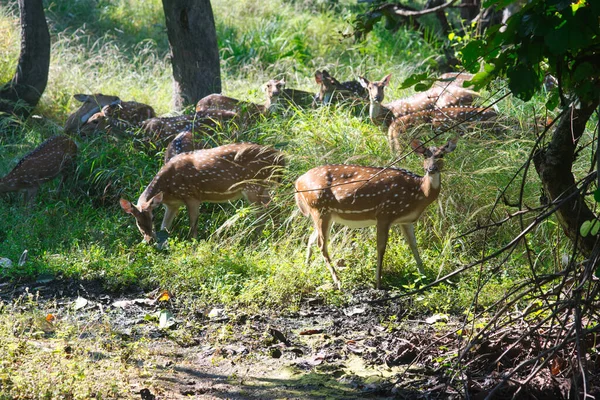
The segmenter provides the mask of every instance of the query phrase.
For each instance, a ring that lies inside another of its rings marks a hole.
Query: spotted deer
[[[403,169],[369,167],[353,165],[326,165],[314,168],[298,178],[295,184],[295,200],[302,214],[312,218],[314,231],[309,238],[306,263],[310,261],[313,246],[316,241],[325,260],[335,284],[340,288],[340,282],[328,252],[327,245],[331,224],[335,222],[354,228],[377,225],[377,250],[376,289],[381,287],[381,271],[391,225],[399,224],[415,258],[419,272],[424,275],[422,260],[419,255],[414,230],[414,224],[427,206],[437,199],[441,185],[440,173],[443,166],[442,157],[455,149],[457,138],[443,146],[426,148],[419,140],[414,140],[411,145],[413,150],[424,157],[425,176],[419,176]]]
[[[164,162],[165,164],[172,158],[179,154],[193,151],[195,148],[193,133],[190,131],[185,131],[178,134],[169,144],[165,152]]]
[[[189,131],[195,134],[201,134],[208,137],[216,131],[225,126],[230,122],[237,121],[238,114],[232,111],[222,110],[209,110],[191,115],[184,115],[169,117],[158,117],[149,119],[141,123],[141,139],[157,145],[162,145],[170,141],[173,137],[182,132]]]
[[[359,80],[369,93],[370,105],[369,113],[371,121],[376,125],[380,126],[387,129],[395,118],[412,113],[430,109],[460,105],[471,105],[474,99],[478,94],[471,90],[458,86],[463,80],[458,79],[453,73],[441,75],[446,82],[441,82],[437,83],[427,91],[416,94],[407,98],[400,99],[386,104],[382,104],[384,97],[384,88],[389,85],[391,74],[389,74],[380,81],[371,82],[364,77],[360,77]]]
[[[119,200],[124,211],[134,216],[138,227],[147,243],[157,239],[152,221],[153,211],[159,204],[163,204],[166,209],[160,230],[169,230],[180,207],[185,204],[189,216],[190,226],[190,233],[193,238],[197,238],[197,222],[199,214],[199,207],[202,202],[218,203],[231,201],[244,197],[251,203],[266,205],[270,202],[269,190],[279,179],[279,174],[285,163],[282,154],[273,148],[250,143],[235,143],[214,148],[179,154],[168,161],[160,170],[141,195],[135,205],[124,199]]]
[[[11,171],[7,175],[0,179],[0,193],[26,190],[26,201],[30,202],[34,200],[39,189],[40,185],[53,179],[62,174],[60,188],[64,180],[66,171],[73,166],[78,149],[76,144],[72,139],[65,135],[58,135],[48,139],[32,151],[23,157]]]
[[[415,112],[395,118],[388,129],[388,139],[391,150],[395,153],[401,151],[400,142],[400,138],[407,133],[408,130],[424,124],[431,126],[433,128],[444,128],[455,127],[458,129],[464,129],[465,124],[492,120],[497,117],[497,113],[492,109],[480,107],[462,106],[455,106],[453,107],[445,107]]]
[[[315,103],[327,105],[334,103],[341,102],[348,100],[368,99],[368,94],[366,89],[356,80],[341,82],[329,74],[327,70],[318,71],[318,69],[315,74],[315,80],[319,87],[319,91],[316,96]]]
[[[156,113],[152,107],[145,104],[132,101],[122,101],[119,103],[106,105],[98,112],[91,116],[79,129],[81,136],[86,136],[100,131],[113,132],[125,132],[126,130],[135,128],[140,125],[143,121],[156,117]]]
[[[78,110],[77,110],[68,117],[64,127],[64,133],[75,133],[95,114],[101,110],[104,106],[111,105],[118,105],[121,101],[119,97],[98,93],[93,95],[83,94],[75,94],[73,97],[80,102],[83,103]]]

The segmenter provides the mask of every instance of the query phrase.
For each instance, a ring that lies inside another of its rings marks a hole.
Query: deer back
[[[163,202],[183,202],[187,199],[193,199],[199,201],[212,201],[216,202],[232,200],[241,197],[244,191],[264,191],[271,184],[279,180],[279,171],[285,164],[281,153],[270,147],[247,143],[237,143],[209,149],[205,149],[180,154],[170,159],[161,169],[139,199],[138,204],[146,202],[159,192],[163,192]]]
[[[117,96],[105,95],[100,93],[92,95],[82,94],[75,94],[73,97],[77,100],[83,103],[77,110],[68,117],[63,130],[67,133],[76,132],[79,128],[87,122],[90,117],[101,110],[105,106],[118,104],[122,101]]]
[[[165,152],[165,156],[164,161],[165,165],[170,159],[179,154],[193,151],[195,148],[193,138],[193,133],[189,131],[185,131],[178,134],[169,144]]]
[[[34,187],[51,180],[60,174],[67,166],[73,162],[78,150],[76,143],[70,138],[64,135],[58,135],[48,139],[32,151],[23,157],[11,171],[4,177],[0,179],[0,192],[8,192],[26,189]]]

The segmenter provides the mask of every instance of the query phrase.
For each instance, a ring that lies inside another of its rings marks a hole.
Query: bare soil
[[[130,378],[130,398],[161,399],[195,398],[202,399],[341,399],[364,398],[442,399],[485,398],[501,380],[503,368],[520,362],[531,349],[516,347],[512,351],[502,355],[518,332],[499,340],[479,343],[459,365],[456,356],[462,353],[464,340],[457,332],[468,333],[458,320],[445,316],[416,318],[410,311],[410,301],[371,302],[384,296],[385,292],[370,290],[356,292],[350,305],[339,307],[327,306],[317,299],[307,300],[300,311],[283,313],[267,312],[249,313],[217,307],[201,310],[188,309],[176,297],[164,302],[155,300],[161,294],[133,291],[126,295],[106,292],[99,283],[56,279],[26,285],[0,284],[0,299],[9,303],[26,292],[39,294],[40,306],[65,319],[94,322],[99,321],[110,326],[110,334],[127,343],[142,343],[145,351],[131,357],[138,370],[146,371]],[[547,368],[522,388],[517,375],[494,394],[494,398],[533,398],[556,399],[567,398],[573,390],[570,382]],[[161,327],[160,311],[169,316],[167,327]]]

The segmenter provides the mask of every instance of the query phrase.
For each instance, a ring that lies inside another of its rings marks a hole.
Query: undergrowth
[[[284,152],[288,166],[282,183],[276,189],[261,232],[255,230],[258,213],[244,202],[201,205],[199,241],[187,240],[188,221],[183,209],[175,222],[174,232],[165,251],[142,244],[133,219],[119,208],[118,198],[136,199],[161,166],[162,149],[149,150],[134,140],[110,136],[79,139],[78,169],[59,194],[57,181],[44,185],[33,208],[25,207],[18,193],[2,196],[0,203],[0,256],[16,261],[26,248],[30,254],[26,265],[0,270],[1,280],[26,281],[43,276],[102,280],[108,289],[126,291],[132,287],[168,289],[201,303],[273,309],[297,309],[303,300],[317,296],[333,303],[344,303],[344,295],[330,289],[330,276],[318,253],[308,265],[304,261],[306,243],[312,227],[308,219],[301,216],[293,201],[293,181],[308,169],[328,162],[384,166],[395,160],[386,143],[386,135],[367,120],[366,111],[357,116],[340,106],[299,112],[263,121],[240,138],[274,146]],[[411,90],[399,90],[401,81],[413,72],[426,70],[440,49],[411,31],[389,32],[377,26],[366,41],[355,43],[341,34],[349,29],[348,7],[323,7],[312,4],[213,1],[220,50],[224,93],[247,100],[263,102],[262,84],[272,78],[286,77],[288,86],[315,92],[314,70],[326,68],[341,80],[355,79],[360,74],[374,80],[392,72],[392,83],[385,93],[390,100],[411,94]],[[162,115],[171,113],[171,69],[160,1],[78,1],[52,2],[46,10],[53,40],[49,84],[34,117],[19,126],[5,129],[0,137],[0,173],[7,173],[23,154],[60,130],[68,114],[79,107],[72,94],[101,92],[150,104]],[[516,220],[495,229],[463,235],[479,225],[501,219],[516,209],[504,201],[492,207],[528,155],[536,134],[532,119],[543,114],[542,97],[527,105],[509,97],[496,104],[502,117],[495,128],[470,128],[462,137],[455,152],[447,156],[441,198],[429,207],[416,225],[417,239],[429,280],[448,273],[504,246],[521,230]],[[481,307],[494,303],[513,282],[531,273],[522,257],[516,253],[500,266],[485,264],[421,295],[415,302],[414,313],[447,312],[460,313],[471,307],[473,289],[483,280],[487,283],[478,300]],[[373,285],[376,254],[374,229],[352,230],[336,226],[330,239],[330,253],[347,266],[339,272],[346,293]],[[393,230],[389,240],[382,279],[389,289],[405,291],[422,285],[414,260],[398,229]],[[536,254],[539,271],[549,271],[569,248],[554,220],[547,220],[528,239]],[[18,58],[18,9],[0,6],[0,80],[9,80]],[[525,203],[533,208],[540,202],[540,183],[530,171],[524,185]],[[397,166],[422,174],[422,161],[406,150]],[[508,89],[498,81],[498,90],[482,94],[482,102],[489,104]],[[520,189],[520,178],[507,187],[505,199],[516,199]],[[457,132],[447,132],[433,142],[440,145]],[[432,139],[431,132],[419,131],[411,134]],[[217,137],[215,144],[227,143],[227,137]],[[159,211],[154,223],[158,224],[163,212]]]

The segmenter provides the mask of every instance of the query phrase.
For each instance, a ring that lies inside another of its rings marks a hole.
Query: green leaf
[[[472,73],[476,73],[479,69],[479,58],[484,55],[484,49],[485,43],[480,40],[473,40],[461,49],[460,53],[462,60],[463,64],[468,71]]]
[[[401,85],[401,89],[405,89],[413,86],[418,83],[420,83],[424,80],[430,79],[430,75],[429,74],[425,72],[426,73],[417,73],[413,74],[404,80]]]
[[[593,193],[594,197],[594,200],[599,203],[600,203],[600,189],[596,189]]]
[[[581,226],[580,229],[580,234],[582,237],[586,237],[590,232],[592,226],[592,222],[590,221],[584,221]]]
[[[546,108],[551,111],[556,109],[556,108],[559,104],[559,97],[558,90],[554,89],[556,90],[553,90],[545,105]]]
[[[544,37],[544,41],[550,52],[555,55],[560,55],[564,54],[568,51],[569,43],[569,33],[563,24],[561,28],[550,30]]]
[[[540,78],[533,68],[533,67],[529,65],[520,64],[506,72],[509,79],[509,88],[517,97],[524,101],[529,101],[533,95],[541,86]]]
[[[592,224],[591,230],[590,232],[593,236],[597,235],[599,230],[600,230],[600,221],[596,220],[594,220]]]
[[[433,81],[429,81],[431,82],[425,83],[422,82],[417,84],[414,86],[415,91],[422,92],[427,90],[432,87]]]

